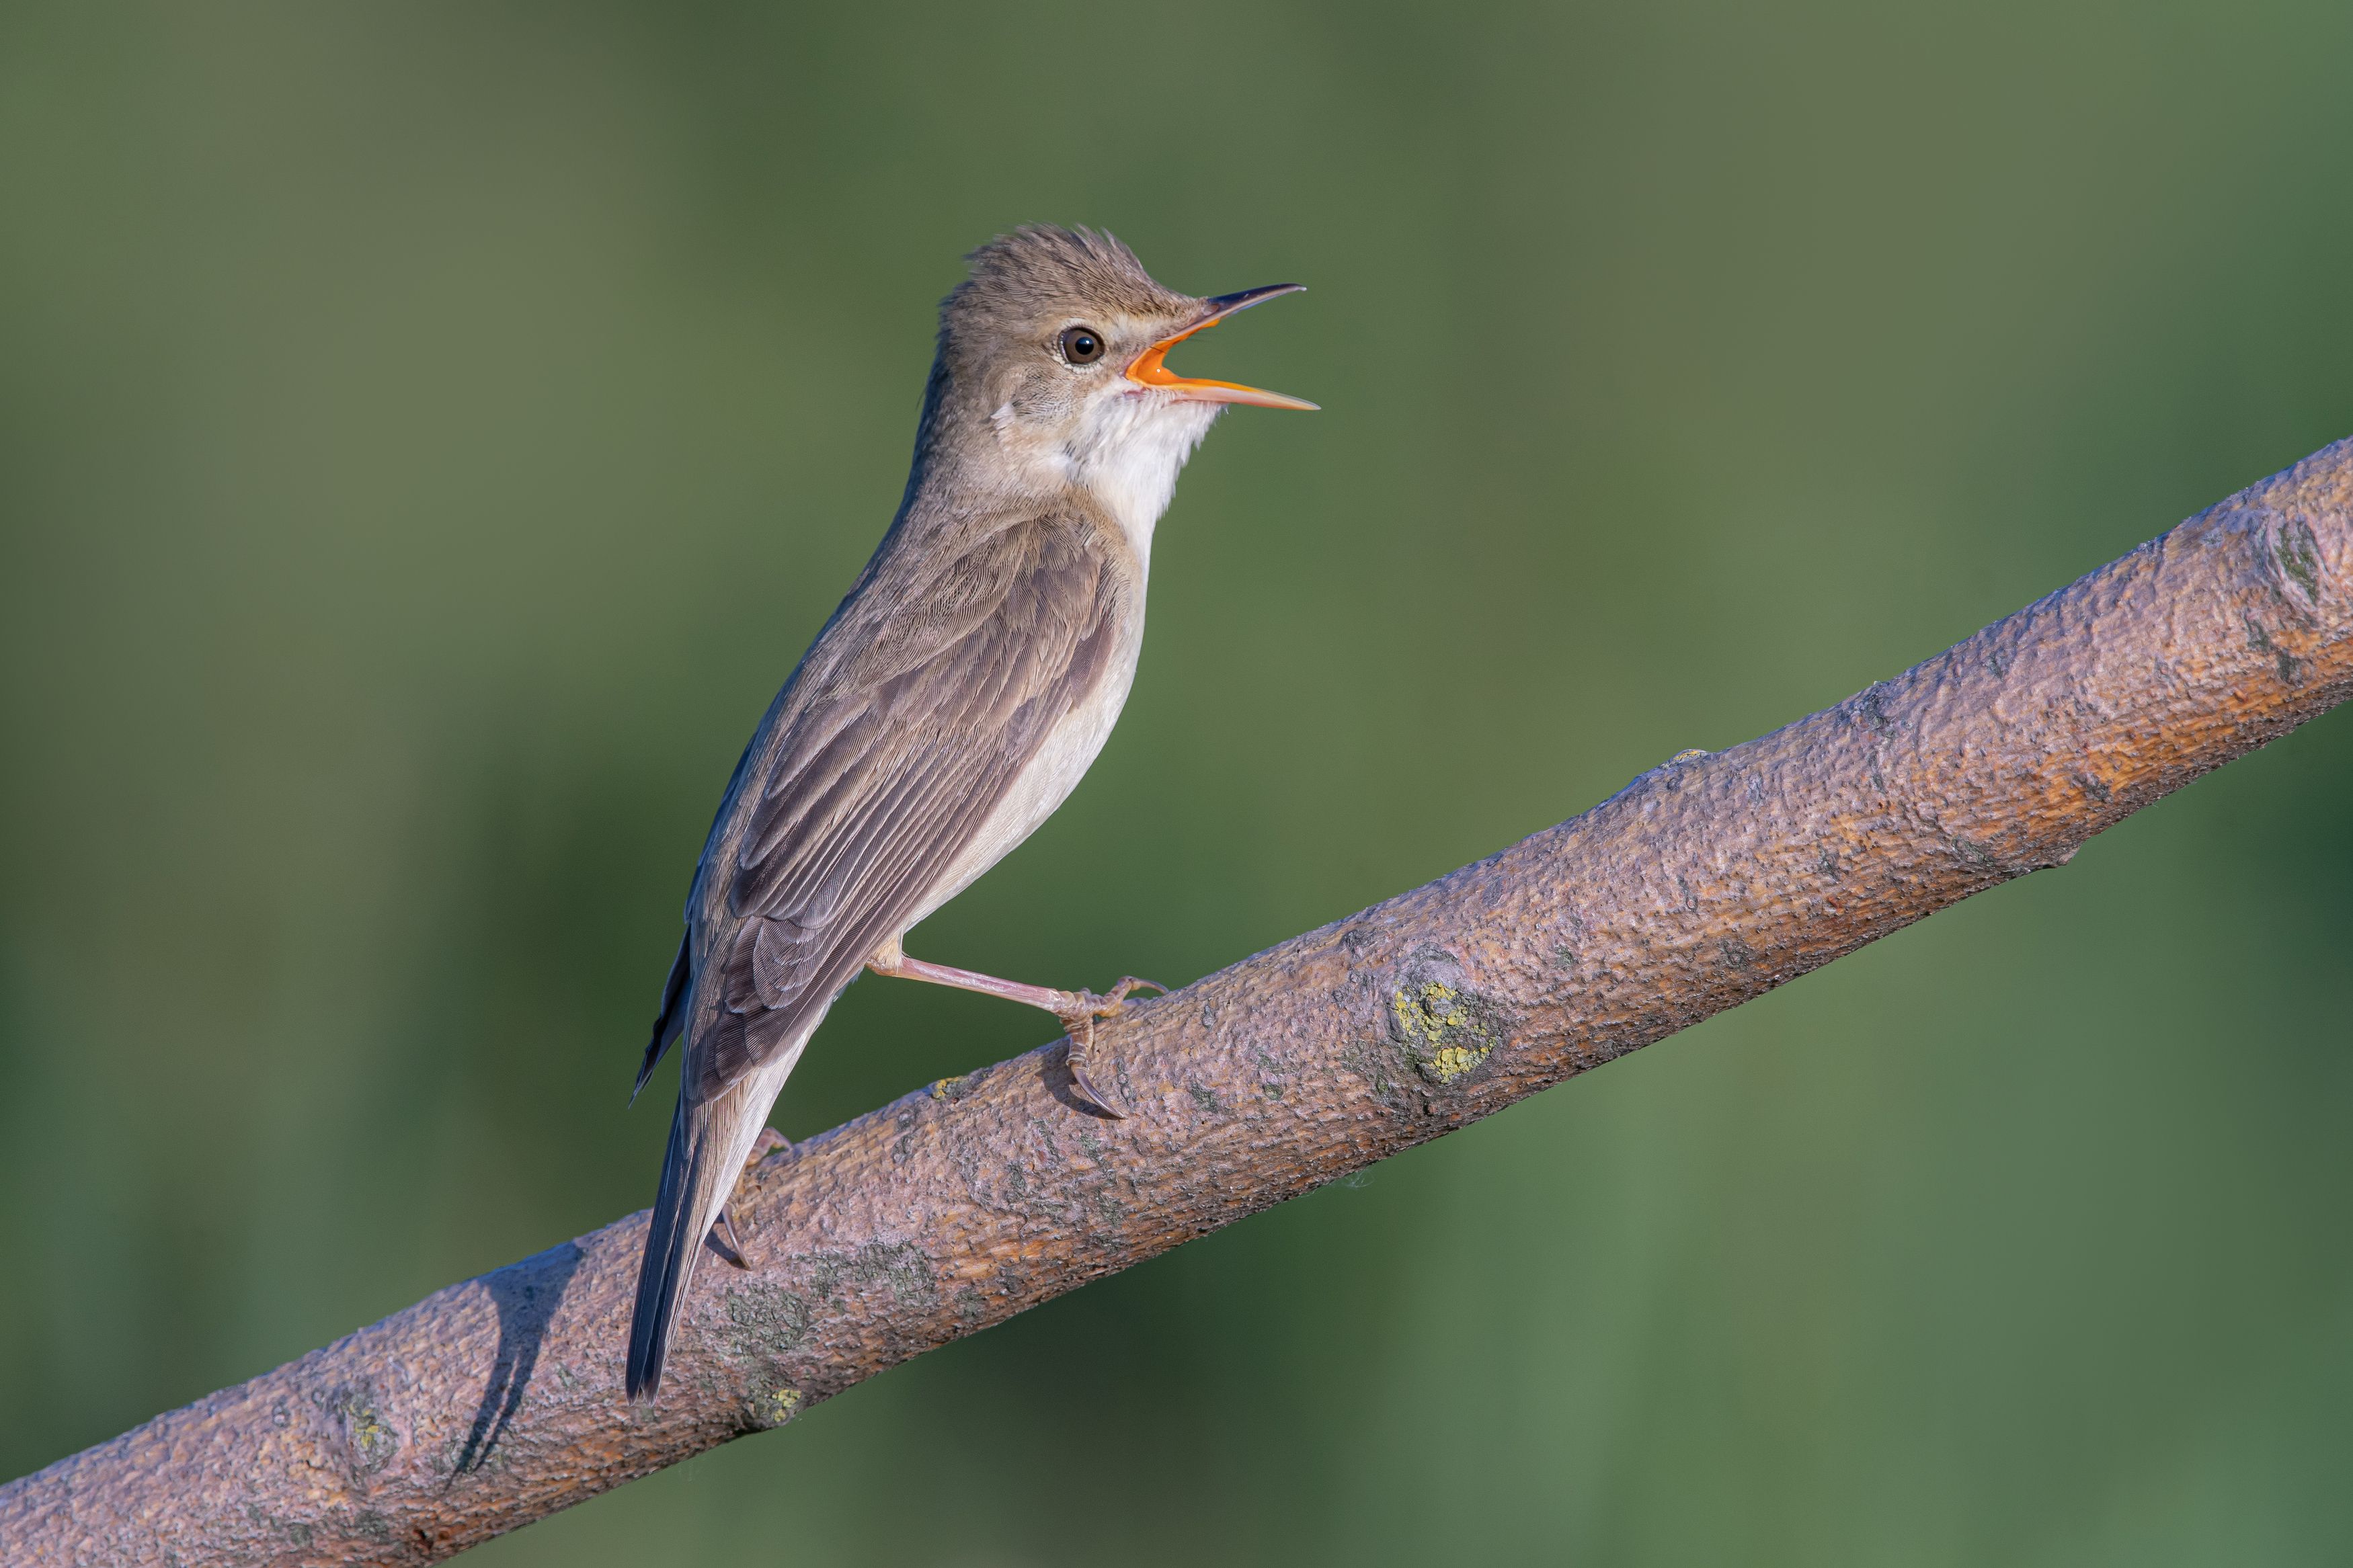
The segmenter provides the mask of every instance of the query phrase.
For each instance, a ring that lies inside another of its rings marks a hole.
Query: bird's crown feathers
[[[1183,317],[1198,302],[1155,281],[1126,246],[1106,231],[1030,224],[997,237],[967,256],[971,275],[943,301],[942,328],[945,335],[961,338],[969,332],[1029,329],[1044,318],[1108,311],[1142,319]]]

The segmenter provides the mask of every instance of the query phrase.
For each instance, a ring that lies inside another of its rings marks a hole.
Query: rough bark
[[[427,1563],[745,1433],[777,1425],[882,1369],[1478,1118],[1778,985],[1987,887],[2066,860],[2091,834],[2353,695],[2353,439],[2249,489],[1903,675],[1757,741],[1660,766],[1586,814],[1424,887],[1272,949],[1103,1026],[1096,1050],[1135,1115],[1109,1121],[1072,1094],[1060,1043],[923,1090],[767,1160],[747,1177],[738,1208],[750,1269],[703,1268],[658,1405],[627,1405],[619,1381],[643,1214],[446,1290],[332,1345],[0,1489],[0,1555],[13,1563]]]

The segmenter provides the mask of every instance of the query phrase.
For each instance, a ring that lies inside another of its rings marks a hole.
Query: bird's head
[[[944,301],[931,412],[955,426],[965,461],[992,471],[1010,489],[1076,484],[1094,492],[1131,531],[1148,531],[1166,503],[1177,470],[1225,405],[1236,404],[1293,409],[1315,408],[1304,400],[1227,382],[1183,377],[1167,368],[1164,358],[1177,343],[1242,309],[1302,287],[1284,283],[1206,299],[1183,295],[1155,281],[1124,244],[1102,232],[1034,225],[997,238],[970,256],[971,276]]]

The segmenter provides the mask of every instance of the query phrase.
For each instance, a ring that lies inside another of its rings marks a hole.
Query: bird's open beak
[[[1227,382],[1180,377],[1164,366],[1165,355],[1177,343],[1235,313],[1271,298],[1303,289],[1303,285],[1285,284],[1261,287],[1206,300],[1204,315],[1188,327],[1149,346],[1126,371],[1127,377],[1141,386],[1161,389],[1185,400],[1313,411],[1319,405],[1306,400]]]

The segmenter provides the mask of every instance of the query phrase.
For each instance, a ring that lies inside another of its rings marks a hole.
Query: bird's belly
[[[1138,626],[1119,658],[1086,701],[1065,716],[1021,773],[907,925],[911,927],[956,895],[1029,837],[1069,796],[1104,745],[1116,722],[1132,685],[1141,638]]]

